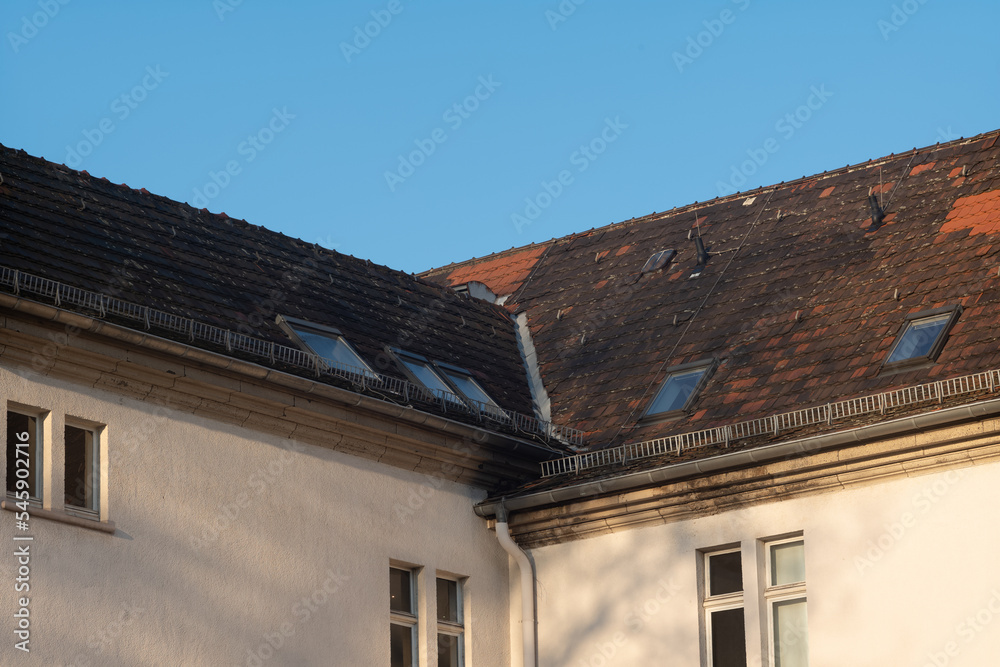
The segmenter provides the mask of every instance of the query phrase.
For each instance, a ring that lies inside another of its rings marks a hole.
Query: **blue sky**
[[[978,0],[955,3],[933,0],[802,3],[738,0],[681,2],[571,0],[522,3],[394,0],[266,3],[259,0],[182,0],[166,3],[5,0],[0,8],[4,37],[0,50],[0,143],[78,168],[405,271],[418,271],[667,209],[1000,127],[1000,3]]]

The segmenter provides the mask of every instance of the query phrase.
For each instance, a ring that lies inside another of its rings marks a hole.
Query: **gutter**
[[[536,627],[534,609],[534,578],[532,565],[526,554],[513,540],[510,533],[503,498],[498,504],[497,515],[496,532],[499,543],[514,560],[518,567],[520,583],[522,608],[521,613],[522,637],[522,667],[535,667],[535,641]]]
[[[741,451],[722,454],[704,459],[673,464],[647,471],[624,474],[610,479],[589,481],[543,492],[533,493],[501,500],[486,500],[474,507],[476,514],[486,519],[496,515],[505,504],[507,510],[529,510],[548,505],[577,501],[583,498],[625,491],[673,481],[686,477],[742,467],[794,456],[806,455],[845,445],[857,444],[907,433],[919,432],[951,424],[980,419],[1000,414],[1000,398],[966,405],[953,407],[842,431],[803,438]]]
[[[544,446],[420,411],[410,406],[402,406],[280,371],[150,334],[140,332],[80,314],[0,292],[0,306],[45,320],[62,324],[84,331],[183,359],[189,360],[326,399],[386,416],[405,422],[469,438],[482,446],[491,440],[493,445],[503,448],[504,453],[517,452],[533,461],[555,458],[560,452]]]

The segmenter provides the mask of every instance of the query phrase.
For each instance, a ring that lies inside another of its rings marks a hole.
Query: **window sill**
[[[111,534],[117,530],[113,521],[103,522],[96,519],[88,519],[66,513],[43,509],[33,505],[29,505],[28,513],[31,518],[38,518],[45,519]],[[0,501],[0,508],[13,512],[19,511],[12,499]]]

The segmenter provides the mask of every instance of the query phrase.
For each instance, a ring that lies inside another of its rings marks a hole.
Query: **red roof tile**
[[[524,248],[426,273],[436,281],[446,275],[487,282],[495,275],[520,275],[516,308],[526,312],[554,419],[588,430],[590,447],[603,447],[727,424],[741,420],[983,370],[1000,348],[997,308],[1000,303],[1000,152],[993,133],[918,150],[755,191],[705,202],[550,241],[544,248]],[[880,366],[909,314],[959,303],[967,307],[936,364],[903,373],[883,374]],[[648,424],[639,420],[671,366],[713,357],[720,363],[687,417],[672,422]],[[696,261],[694,242],[687,237],[695,214],[711,258],[699,277],[691,277]],[[643,276],[639,270],[651,254],[671,247],[678,253],[667,270]],[[888,212],[882,225],[873,231],[868,193],[876,192]],[[530,272],[520,253],[531,252]]]

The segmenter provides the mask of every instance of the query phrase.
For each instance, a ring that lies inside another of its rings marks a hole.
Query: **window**
[[[419,355],[398,350],[393,350],[399,360],[414,380],[428,389],[436,396],[454,404],[465,405],[462,400],[475,401],[476,405],[469,405],[475,410],[481,410],[495,419],[508,420],[508,416],[466,370],[449,364],[431,361]]]
[[[391,667],[411,667],[417,663],[416,654],[417,648],[416,581],[414,570],[390,567],[390,643]]]
[[[464,663],[464,638],[462,585],[459,581],[443,578],[437,578],[437,611],[438,627],[437,631],[438,653],[438,667],[462,667]]]
[[[64,498],[65,507],[69,510],[74,510],[97,517],[99,512],[99,503],[98,499],[100,486],[99,442],[95,431],[87,428],[79,427],[66,423],[65,428],[65,465]]]
[[[317,355],[335,369],[361,375],[372,380],[379,380],[378,376],[364,361],[337,329],[278,315],[277,322],[288,335],[302,348]]]
[[[699,362],[692,364],[687,364],[673,368],[668,374],[663,384],[645,413],[645,417],[674,418],[682,416],[684,411],[691,405],[709,375],[712,365],[704,362]]]
[[[509,418],[508,414],[499,407],[473,377],[463,369],[440,363],[437,365],[451,384],[456,388],[460,395],[472,401],[477,402],[476,409],[481,410],[495,419],[505,421]]]
[[[435,396],[456,402],[453,389],[447,383],[434,369],[430,363],[423,358],[408,354],[399,354],[400,360],[405,367],[419,383],[433,392]]]
[[[799,537],[765,543],[767,582],[764,595],[767,610],[768,644],[772,667],[808,667],[808,643],[805,574],[805,556],[803,539]]]
[[[706,635],[707,663],[710,667],[747,667],[742,562],[740,549],[704,553],[704,571],[705,575],[703,603]]]
[[[907,366],[936,360],[946,342],[948,332],[960,315],[961,307],[922,312],[908,316],[902,332],[897,338],[885,363],[886,367]]]
[[[6,452],[7,470],[6,475],[7,491],[10,496],[18,497],[18,491],[27,491],[29,499],[40,503],[42,498],[42,452],[41,421],[38,417],[8,410],[7,415]]]

